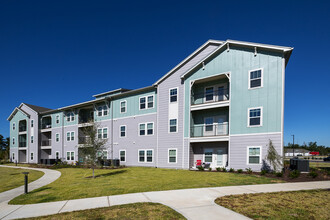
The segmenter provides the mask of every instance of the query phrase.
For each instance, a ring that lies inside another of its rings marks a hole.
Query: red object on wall
[[[311,155],[319,155],[319,152],[310,152]]]
[[[196,166],[201,166],[202,163],[201,160],[197,160],[196,162]]]

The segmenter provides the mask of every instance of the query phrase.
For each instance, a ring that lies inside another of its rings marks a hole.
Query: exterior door
[[[208,117],[204,119],[204,135],[202,136],[210,136],[214,135],[214,128],[215,126],[213,125],[214,121],[213,117]]]
[[[225,97],[225,90],[224,86],[220,86],[216,89],[218,89],[218,101],[222,101],[226,100]]]
[[[228,123],[224,120],[226,120],[226,117],[224,116],[221,116],[217,117],[216,133],[218,135],[226,135],[227,133],[227,129]]]
[[[213,162],[214,162],[213,157],[213,149],[206,148],[205,150],[204,148],[204,163],[209,163],[211,168],[213,168],[214,167]]]
[[[224,165],[224,161],[223,150],[221,149],[217,149],[216,160],[216,166],[219,167],[223,167]]]

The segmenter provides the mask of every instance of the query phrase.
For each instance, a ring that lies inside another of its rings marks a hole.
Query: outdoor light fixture
[[[24,193],[27,194],[28,194],[28,176],[29,172],[23,172],[21,173],[25,175],[25,182]]]
[[[257,56],[257,47],[255,47],[254,50],[254,56]]]
[[[204,71],[205,69],[205,64],[206,63],[202,62],[203,67],[202,68]]]

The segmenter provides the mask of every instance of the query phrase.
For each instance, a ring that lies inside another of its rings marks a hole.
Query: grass
[[[260,184],[280,182],[279,180],[258,176],[233,173],[213,172],[203,172],[183,170],[137,167],[132,167],[123,169],[107,170],[98,169],[94,171],[97,178],[86,178],[92,176],[92,171],[88,169],[76,168],[68,168],[58,169],[62,174],[60,178],[50,184],[35,190],[26,195],[22,195],[10,201],[10,204],[27,204],[47,202],[93,197],[142,192],[192,188],[224,186],[254,184]]]
[[[329,202],[330,190],[310,190],[308,191],[284,192],[271,193],[251,194],[228,196],[218,198],[215,202],[220,205],[254,219],[329,219],[330,211],[330,204]]]
[[[330,169],[330,163],[318,162],[311,162],[309,163],[310,167],[316,167],[320,168],[325,167],[329,167]]]
[[[29,172],[28,178],[29,182],[31,182],[43,176],[44,173],[39,171],[23,169],[0,167],[0,178],[1,182],[0,187],[0,192],[2,192],[24,185],[24,176],[21,172]]]
[[[86,219],[138,219],[144,220],[149,219],[158,220],[165,219],[185,219],[185,217],[180,214],[172,209],[164,205],[156,203],[133,203],[135,204],[120,205],[107,208],[102,208],[79,211],[64,213],[53,215],[34,218],[28,218],[28,220],[56,220],[79,219],[83,220]]]

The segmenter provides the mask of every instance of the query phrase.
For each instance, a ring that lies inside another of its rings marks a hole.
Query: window
[[[140,110],[147,108],[146,107],[146,97],[141,97],[140,100]]]
[[[15,137],[13,137],[12,142],[13,145],[15,145]]]
[[[67,132],[67,141],[74,141],[74,132]]]
[[[103,116],[107,116],[108,114],[108,109],[106,105],[104,105],[103,108]]]
[[[213,131],[213,117],[208,117],[210,118],[205,118],[205,132],[208,132]]]
[[[262,87],[262,69],[258,69],[258,70],[249,71],[249,89],[255,88],[259,88]]]
[[[149,163],[153,162],[153,150],[139,150],[139,162],[149,162]]]
[[[168,163],[169,162],[170,163],[176,163],[177,161],[176,162],[177,156],[177,150],[175,149],[169,149],[168,153],[169,157]]]
[[[139,124],[139,134],[140,136],[149,135],[153,135],[153,131],[154,123],[152,122],[148,123],[143,123]]]
[[[262,124],[262,108],[258,107],[260,108],[250,108],[248,111],[248,126],[250,127],[257,126],[261,126]]]
[[[126,113],[126,103],[128,102],[124,101],[121,101],[120,104],[120,113]]]
[[[12,160],[15,160],[15,153],[12,153]]]
[[[74,161],[74,151],[67,151],[67,158],[65,158],[69,161]]]
[[[98,116],[102,117],[101,116],[103,115],[102,110],[103,109],[102,106],[99,106],[98,109]]]
[[[154,96],[149,96],[147,97],[148,101],[147,99],[148,103],[147,104],[148,108],[153,108],[154,104]]]
[[[108,137],[108,128],[103,128],[103,139],[107,139]]]
[[[120,126],[120,137],[125,137],[126,135],[126,126],[124,125],[122,126]]]
[[[72,112],[69,112],[69,114],[68,112],[66,116],[67,122],[74,121],[74,113]]]
[[[32,118],[31,123],[31,127],[34,127],[34,120]]]
[[[108,151],[106,150],[102,150],[104,151],[98,151],[97,153],[97,157],[102,158],[104,160],[108,159]]]
[[[55,137],[55,141],[58,142],[60,141],[59,137],[60,139],[59,133],[56,133]]]
[[[58,161],[59,157],[59,153],[58,150],[55,154],[55,159],[57,159]]]
[[[248,147],[248,164],[260,164],[261,162],[261,147]]]
[[[98,116],[100,117],[109,115],[108,114],[108,109],[107,105],[102,105],[104,106],[98,106],[97,110],[98,108]]]
[[[56,115],[55,120],[56,120],[56,124],[59,124],[60,122],[60,116],[58,115]]]
[[[208,151],[204,153],[205,159],[204,157],[204,162],[207,162],[212,163],[212,151]]]
[[[177,132],[177,119],[170,119],[169,125],[170,127],[169,131],[172,133],[173,132]]]
[[[172,88],[174,89],[170,89],[170,102],[172,103],[173,102],[177,102],[177,88]]]
[[[33,139],[35,138],[32,136],[31,137],[31,143],[35,142],[34,141]]]
[[[30,155],[30,160],[34,160],[34,155],[32,151]]]
[[[145,135],[145,124],[140,124],[139,127],[139,134],[142,135],[140,136]]]
[[[209,88],[205,88],[205,101],[213,101],[214,99],[214,88],[212,87],[207,87]]]
[[[126,151],[125,150],[121,150],[119,151],[120,157],[120,161],[122,162],[126,162]]]
[[[16,126],[16,125],[15,121],[12,125],[12,130],[15,130]]]

